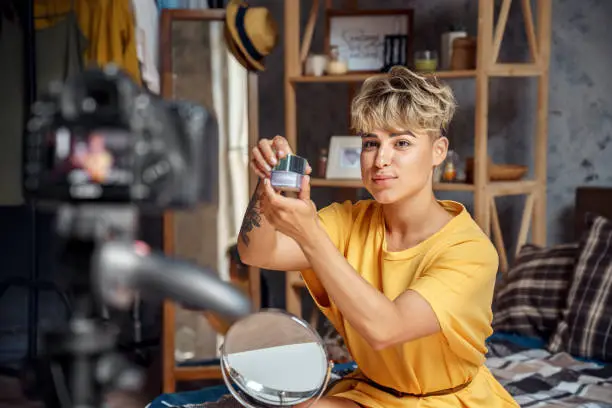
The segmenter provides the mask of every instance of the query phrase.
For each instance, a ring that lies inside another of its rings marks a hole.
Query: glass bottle
[[[320,151],[318,160],[317,173],[317,177],[324,178],[326,177],[326,172],[328,157],[328,149],[324,148],[323,147]]]
[[[196,332],[192,328],[185,325],[181,325],[176,331],[175,336],[175,360],[178,362],[184,362],[195,358],[196,350]]]
[[[443,181],[449,182],[456,181],[457,175],[457,164],[458,156],[453,150],[449,150],[446,161],[444,165],[444,168],[442,176]]]

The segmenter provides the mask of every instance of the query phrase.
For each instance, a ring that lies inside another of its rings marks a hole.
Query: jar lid
[[[304,175],[307,167],[307,163],[306,159],[296,155],[288,155],[280,160],[279,163],[275,166],[273,170],[278,171],[288,171],[298,173]]]

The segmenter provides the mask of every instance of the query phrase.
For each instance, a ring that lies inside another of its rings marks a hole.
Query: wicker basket
[[[528,171],[528,166],[515,164],[499,164],[493,163],[489,157],[488,164],[488,173],[490,181],[514,181],[522,179]],[[466,161],[466,182],[471,183],[473,182],[473,175],[474,159],[470,157]]]

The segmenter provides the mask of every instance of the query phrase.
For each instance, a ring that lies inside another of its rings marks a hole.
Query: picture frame
[[[381,72],[385,67],[385,37],[393,37],[402,36],[406,37],[405,63],[408,67],[412,64],[413,56],[413,21],[414,12],[412,8],[402,9],[358,10],[353,11],[337,10],[330,10],[326,13],[325,52],[329,56],[332,46],[337,46],[339,58],[347,62],[348,72]]]
[[[326,179],[361,179],[361,174],[360,157],[362,146],[361,137],[357,136],[343,136],[337,135],[330,138],[328,161],[325,176]]]

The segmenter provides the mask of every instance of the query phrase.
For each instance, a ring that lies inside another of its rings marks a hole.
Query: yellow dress
[[[439,231],[416,246],[399,252],[391,252],[387,250],[381,205],[371,200],[363,200],[354,204],[350,202],[333,204],[319,211],[319,217],[331,239],[353,267],[364,279],[392,300],[408,289],[415,290],[427,300],[436,314],[442,329],[439,333],[378,351],[374,350],[346,320],[328,296],[312,270],[301,271],[307,287],[318,306],[344,338],[348,349],[359,368],[358,376],[364,375],[378,384],[406,393],[425,394],[456,387],[471,381],[468,386],[452,394],[436,396],[395,396],[363,381],[343,380],[327,394],[344,397],[370,408],[454,407],[487,408],[515,407],[519,406],[484,365],[486,349],[485,340],[492,332],[491,324],[492,316],[491,307],[495,277],[498,265],[498,255],[490,241],[461,204],[451,201],[439,201],[455,217]]]

